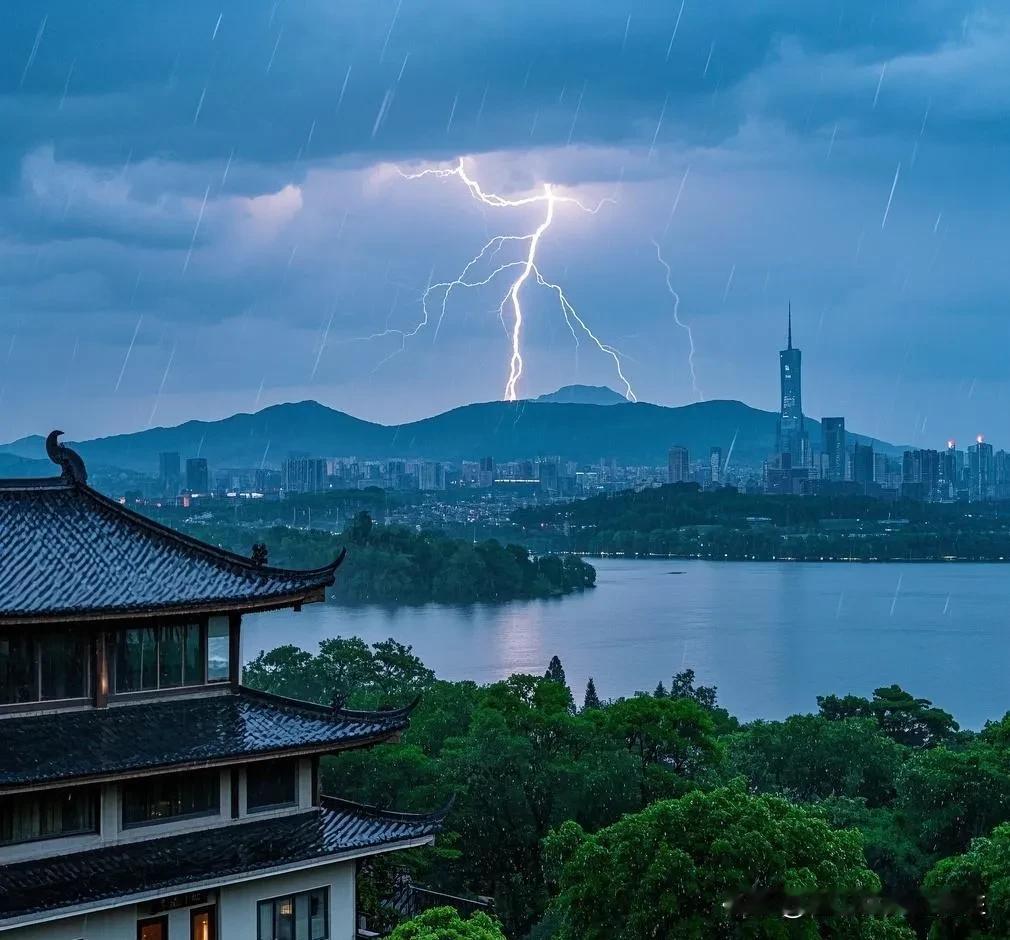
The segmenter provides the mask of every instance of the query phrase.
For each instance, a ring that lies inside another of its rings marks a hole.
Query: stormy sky
[[[482,205],[459,177],[406,176],[459,160],[484,191],[513,199],[554,191],[599,212],[561,201],[537,246],[536,262],[604,346],[620,351],[623,370],[639,399],[674,405],[703,398],[736,398],[770,410],[777,405],[777,359],[790,300],[805,367],[805,411],[814,416],[844,414],[853,430],[924,446],[981,432],[1010,446],[1008,407],[1010,134],[1010,13],[1005,5],[942,0],[669,0],[490,2],[391,0],[88,3],[55,1],[6,6],[0,57],[0,439],[61,427],[77,438],[229,414],[305,397],[387,424],[502,395],[509,370],[511,307],[498,308],[521,267],[508,267],[484,286],[452,290],[439,328],[442,288],[429,292],[429,323],[419,329],[425,285],[453,281],[493,235],[528,236],[546,221],[543,201],[512,207]],[[529,397],[575,381],[623,389],[613,361],[576,323],[577,344],[554,293],[532,277],[522,291],[524,368],[518,394]],[[525,257],[530,240],[498,242],[467,275],[473,283]],[[690,337],[678,322],[653,240],[669,265],[681,323],[693,331],[695,382],[689,367]]]

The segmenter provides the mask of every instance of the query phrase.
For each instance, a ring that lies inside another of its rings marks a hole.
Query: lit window
[[[258,940],[329,940],[328,889],[322,888],[315,890],[262,901],[258,904]]]

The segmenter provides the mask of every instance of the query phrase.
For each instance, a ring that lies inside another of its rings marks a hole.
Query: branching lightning
[[[668,291],[673,299],[673,317],[676,325],[686,332],[689,344],[688,366],[693,390],[699,401],[704,401],[704,397],[698,385],[694,361],[695,353],[695,344],[691,327],[680,319],[679,312],[680,298],[672,283],[672,272],[670,267],[663,257],[658,241],[653,240],[653,246],[655,247],[657,259],[664,269],[666,286]]]
[[[558,193],[550,183],[544,183],[542,192],[512,199],[484,191],[477,180],[468,175],[461,158],[453,167],[428,168],[415,173],[399,171],[402,178],[412,180],[428,177],[443,178],[456,177],[464,183],[475,200],[491,208],[517,208],[534,205],[544,205],[544,217],[533,231],[524,235],[494,235],[453,280],[435,283],[429,282],[421,298],[422,317],[411,330],[387,329],[366,338],[372,339],[390,335],[400,336],[401,346],[390,355],[404,351],[407,340],[414,337],[434,320],[436,340],[446,315],[450,297],[458,288],[476,288],[488,285],[504,272],[511,271],[514,275],[498,307],[498,313],[509,337],[508,375],[504,388],[503,399],[516,402],[524,366],[522,347],[525,318],[523,307],[523,289],[531,279],[539,286],[549,289],[557,295],[563,316],[578,348],[580,331],[602,352],[612,359],[628,400],[637,401],[635,393],[622,368],[622,355],[619,350],[599,338],[569,300],[561,286],[546,279],[537,266],[537,252],[543,237],[554,221],[556,208],[562,205],[573,205],[585,213],[596,214],[606,204],[615,201],[607,197],[594,206],[587,206],[576,198]],[[482,262],[493,261],[507,243],[524,243],[524,251],[520,258],[498,264],[485,276],[474,271]],[[438,298],[436,307],[431,308],[432,296]],[[508,309],[510,322],[505,321]]]

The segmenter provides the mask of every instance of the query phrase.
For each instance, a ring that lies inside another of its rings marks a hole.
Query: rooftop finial
[[[60,443],[58,439],[64,432],[60,430],[53,430],[46,438],[46,451],[50,460],[61,467],[63,478],[73,482],[83,484],[87,482],[87,473],[85,465],[81,457],[73,450]]]
[[[791,319],[791,300],[788,303],[788,338],[787,349],[792,350],[792,342]]]

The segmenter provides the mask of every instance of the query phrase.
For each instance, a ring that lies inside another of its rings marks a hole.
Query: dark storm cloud
[[[685,372],[684,334],[676,328],[649,239],[660,236],[698,341],[698,368],[706,394],[772,405],[780,307],[791,296],[821,382],[807,382],[813,409],[850,408],[854,426],[898,438],[929,409],[939,425],[969,407],[982,420],[1002,420],[1000,350],[1008,189],[1005,184],[1010,18],[997,8],[934,0],[915,3],[700,0],[612,3],[547,0],[524,4],[363,0],[348,2],[67,2],[6,10],[0,50],[0,356],[7,359],[2,386],[25,391],[3,437],[28,432],[70,406],[84,434],[247,408],[290,397],[316,396],[365,416],[398,419],[497,394],[501,336],[494,290],[459,297],[434,346],[429,332],[401,354],[398,334],[416,325],[424,283],[454,276],[493,231],[523,231],[530,214],[497,215],[469,202],[457,181],[406,183],[385,166],[474,154],[488,184],[513,193],[552,178],[596,199],[618,191],[619,205],[590,218],[560,215],[543,256],[599,329],[626,353],[643,397],[677,404],[695,397]],[[576,378],[570,338],[549,298],[531,298],[529,392]],[[610,362],[582,347],[578,377],[615,384]],[[67,405],[56,349],[81,371],[81,395]],[[967,368],[978,381],[970,399],[957,390]],[[898,163],[902,166],[885,226],[884,208]]]
[[[702,110],[713,91],[725,95],[777,57],[784,42],[816,63],[836,56],[868,68],[892,57],[931,53],[959,37],[965,26],[964,4],[934,1],[915,4],[770,2],[746,5],[734,1],[679,3],[577,4],[560,0],[524,4],[356,0],[350,3],[75,3],[68,0],[44,8],[19,4],[0,38],[0,57],[6,65],[0,83],[9,160],[36,144],[58,138],[67,156],[112,163],[159,154],[186,161],[236,152],[249,161],[284,161],[346,153],[447,152],[453,148],[496,149],[516,144],[517,122],[526,126],[538,108],[545,119],[536,144],[559,143],[567,138],[577,98],[586,87],[580,139],[616,142],[643,134],[636,122],[654,119],[666,95],[689,110]],[[733,106],[715,122],[694,124],[692,135],[704,139],[728,130],[745,115]],[[446,142],[444,130],[456,98],[462,139]],[[395,93],[382,127],[372,134],[386,92]],[[801,114],[805,105],[787,100],[785,104]],[[481,123],[472,119],[484,100]]]

